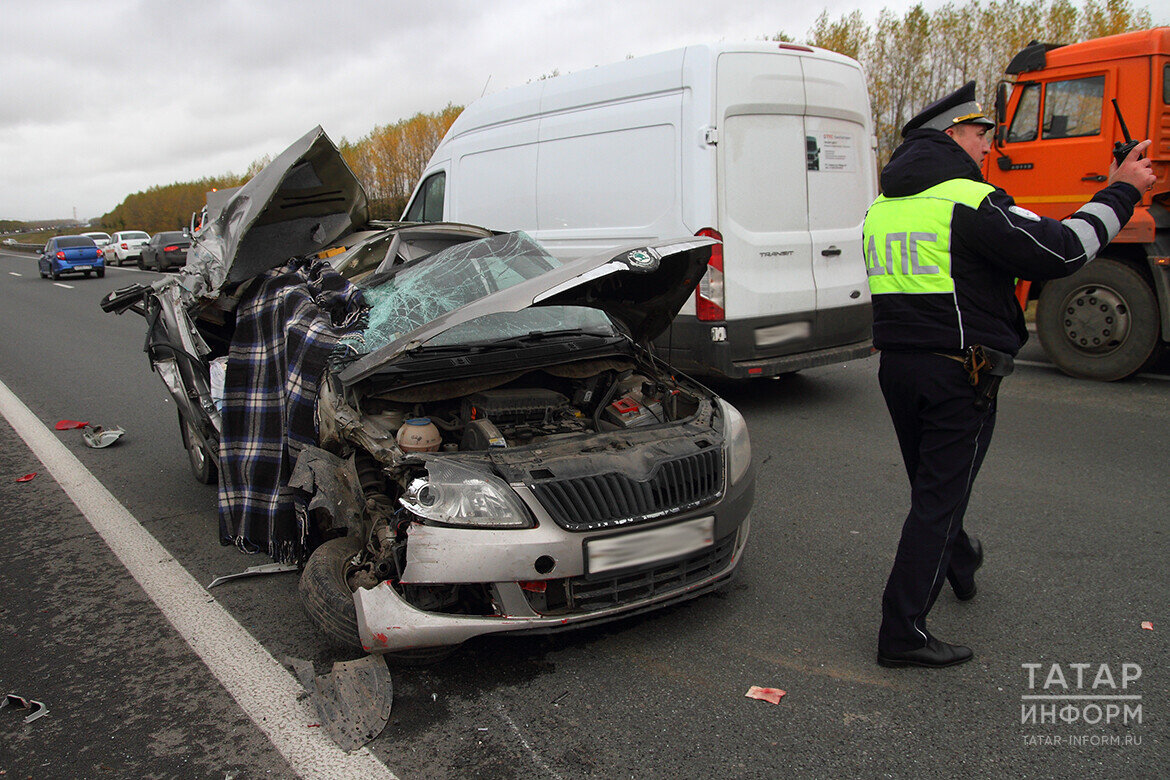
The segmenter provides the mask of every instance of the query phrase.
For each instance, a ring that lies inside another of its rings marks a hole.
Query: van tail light
[[[65,254],[63,251],[59,251],[57,252],[56,253],[56,258],[62,260],[66,259],[65,258]]]
[[[707,270],[696,289],[696,316],[699,321],[721,321],[725,319],[725,308],[723,267],[723,243],[712,246]],[[722,242],[722,236],[717,230],[705,228],[698,231],[695,235],[715,239]]]

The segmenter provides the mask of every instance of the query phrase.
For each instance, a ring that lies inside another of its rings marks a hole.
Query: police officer
[[[1063,222],[1041,217],[1015,204],[1010,195],[984,182],[980,167],[990,148],[991,122],[976,103],[974,81],[921,110],[902,130],[903,141],[881,173],[882,194],[870,207],[864,225],[864,250],[873,302],[875,348],[881,350],[879,380],[894,426],[911,487],[911,504],[882,600],[882,620],[878,641],[878,663],[884,666],[949,666],[970,660],[972,649],[939,641],[927,631],[926,618],[946,579],[961,601],[976,594],[974,575],[983,561],[982,545],[963,530],[963,516],[974,480],[988,448],[996,418],[995,390],[1027,336],[1023,315],[1014,296],[1015,279],[1039,280],[1067,276],[1094,258],[1130,218],[1142,192],[1154,183],[1149,160],[1138,160],[1150,142],[1142,142],[1120,165],[1112,163],[1109,183]]]

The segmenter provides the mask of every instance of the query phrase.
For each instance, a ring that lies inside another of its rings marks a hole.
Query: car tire
[[[347,582],[347,572],[350,562],[363,548],[363,542],[355,537],[341,537],[326,541],[314,550],[306,563],[299,582],[299,590],[303,607],[311,622],[334,643],[350,649],[363,650],[359,635],[353,593]]]
[[[216,484],[218,480],[218,469],[213,459],[204,449],[192,424],[179,411],[179,422],[183,444],[188,453],[189,464],[194,477],[203,484]]]
[[[104,278],[105,274],[105,269],[104,268],[96,270],[96,277],[100,279],[100,278]]]
[[[60,272],[53,267],[50,274],[53,281],[58,281],[60,278]]]
[[[38,273],[39,271],[40,278],[45,279],[49,278],[47,273],[43,270],[38,267]]]
[[[1156,357],[1159,332],[1157,301],[1153,291],[1141,274],[1125,263],[1109,257],[1100,257],[1071,276],[1047,282],[1041,292],[1036,311],[1037,335],[1047,355],[1060,370],[1074,377],[1105,381],[1120,380],[1139,372]]]
[[[137,267],[142,270],[145,270],[145,264],[143,256],[140,255],[137,261]]]

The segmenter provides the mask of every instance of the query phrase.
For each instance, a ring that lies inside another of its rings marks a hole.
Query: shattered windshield
[[[516,232],[456,245],[435,253],[416,265],[405,267],[394,275],[365,287],[363,293],[370,308],[367,328],[362,334],[360,353],[372,353],[424,325],[471,302],[544,274],[562,265],[561,261],[550,255],[524,232]],[[465,338],[476,338],[465,331]]]

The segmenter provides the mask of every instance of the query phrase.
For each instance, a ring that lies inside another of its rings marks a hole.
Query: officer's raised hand
[[[1110,167],[1109,183],[1122,182],[1130,184],[1140,192],[1144,192],[1152,187],[1157,178],[1152,171],[1152,164],[1148,157],[1142,157],[1147,148],[1151,145],[1151,141],[1147,139],[1138,144],[1129,154],[1119,167],[1115,159]]]

